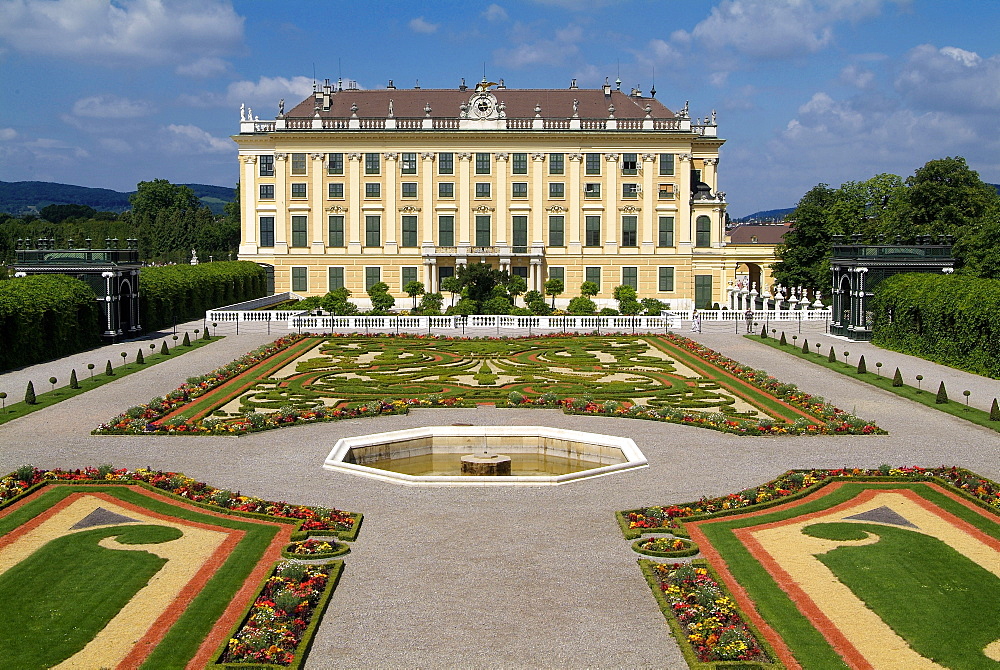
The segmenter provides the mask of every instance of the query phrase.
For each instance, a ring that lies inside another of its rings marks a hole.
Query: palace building
[[[238,136],[243,227],[239,258],[273,267],[274,290],[314,296],[344,286],[360,304],[366,304],[368,286],[384,281],[398,299],[407,283],[418,280],[431,293],[462,264],[482,262],[526,278],[528,289],[542,291],[547,278],[563,279],[565,290],[557,303],[565,304],[586,280],[599,284],[598,305],[611,304],[614,287],[624,284],[635,286],[640,298],[655,297],[678,309],[728,304],[727,290],[740,275],[766,282],[775,247],[768,245],[729,245],[725,229],[727,202],[719,186],[719,139],[714,115],[692,122],[686,105],[674,113],[651,95],[611,87],[580,89],[574,81],[567,89],[514,89],[484,80],[476,86],[451,89],[397,89],[391,81],[386,89],[368,90],[328,82],[286,113],[282,100],[276,119],[263,121],[242,109]]]

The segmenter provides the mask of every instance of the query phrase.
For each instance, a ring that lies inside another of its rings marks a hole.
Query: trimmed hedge
[[[228,261],[193,265],[180,265],[142,268],[140,272],[140,322],[145,330],[157,330],[173,324],[201,317],[207,310],[256,298],[266,296],[266,274],[263,268],[255,263],[247,261]]]
[[[960,276],[948,276],[925,273],[908,273],[887,278],[876,289],[873,305],[874,324],[872,344],[993,378],[1000,377],[1000,280]]]
[[[86,283],[66,275],[30,275],[0,282],[0,333],[3,337],[3,345],[0,349],[0,371],[11,369],[66,356],[100,344],[99,312],[94,292]]]

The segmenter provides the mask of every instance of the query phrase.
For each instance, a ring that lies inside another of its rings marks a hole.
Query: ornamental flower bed
[[[325,603],[324,595],[328,595],[327,586],[331,582],[333,566],[329,564],[316,566],[290,561],[278,565],[254,603],[242,625],[230,640],[218,663],[261,663],[283,666],[292,665],[298,649],[311,632],[310,623]]]
[[[300,520],[299,531],[307,533],[353,533],[358,523],[359,516],[341,510],[289,504],[285,502],[273,502],[210,486],[179,473],[141,469],[135,470],[115,469],[110,464],[75,470],[42,470],[29,466],[23,466],[16,471],[0,479],[0,505],[22,494],[32,487],[52,481],[143,483],[193,502],[230,511]]]
[[[732,599],[710,574],[707,568],[683,563],[668,564],[652,563],[651,571],[671,613],[683,632],[683,637],[699,662],[739,660],[769,663],[770,660],[753,633],[741,618],[736,605]]]
[[[334,538],[309,538],[305,540],[290,543],[283,551],[283,555],[290,558],[307,559],[314,559],[329,558],[347,553],[348,549],[346,544],[338,543]]]
[[[633,550],[643,554],[661,557],[677,557],[692,556],[698,553],[698,548],[696,544],[688,539],[676,537],[654,537],[639,540],[633,543]]]
[[[883,466],[876,469],[847,468],[831,469],[793,470],[770,482],[758,487],[714,498],[703,498],[699,501],[677,505],[647,507],[618,513],[628,538],[648,530],[671,531],[677,527],[677,519],[724,513],[757,505],[773,504],[835,479],[856,478],[883,478],[924,480],[934,478],[940,479],[966,493],[990,508],[1000,509],[1000,484],[981,477],[967,470],[953,466],[943,466],[936,468],[924,468],[916,466],[893,468]]]

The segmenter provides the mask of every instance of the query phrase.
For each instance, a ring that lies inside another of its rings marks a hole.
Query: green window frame
[[[548,158],[549,162],[549,168],[548,173],[551,175],[563,175],[565,168],[565,157],[563,153],[551,153]]]
[[[401,279],[400,290],[404,291],[407,284],[418,281],[418,267],[405,266],[401,268]]]
[[[658,267],[658,290],[662,292],[674,292],[674,275],[675,271],[674,267]]]
[[[634,215],[622,215],[622,236],[621,247],[638,247],[638,242],[637,235],[638,217]]]
[[[562,182],[549,182],[549,199],[565,199],[565,184]]]
[[[307,161],[305,153],[291,153],[291,175],[301,176],[307,174]]]
[[[403,198],[417,198],[417,182],[403,182],[401,185],[401,194]]]
[[[587,153],[585,159],[585,175],[601,175],[601,154],[597,153]]]
[[[327,156],[327,175],[344,175],[344,153],[329,153]]]
[[[601,184],[598,182],[589,182],[585,184],[584,191],[584,197],[588,199],[599,199],[601,196]]]
[[[475,220],[475,247],[491,247],[491,215],[476,215]]]
[[[344,267],[328,267],[328,291],[333,291],[344,287]]]
[[[438,245],[444,247],[455,247],[454,230],[454,223],[455,217],[452,215],[440,215],[438,218]]]
[[[365,182],[365,198],[380,198],[381,184],[378,182]]]
[[[475,182],[475,198],[491,198],[491,183],[487,182]]]
[[[271,216],[263,216],[259,218],[259,246],[264,247],[274,247],[275,243],[275,217]]]
[[[477,152],[475,155],[475,174],[480,175],[487,175],[491,174],[491,155],[487,152]]]
[[[259,184],[259,200],[273,200],[275,196],[275,188],[273,184]]]
[[[417,175],[417,154],[410,152],[404,152],[401,155],[400,167],[401,165],[401,174],[406,175]]]
[[[524,199],[528,197],[528,186],[527,182],[512,182],[512,198],[517,199]]]
[[[638,160],[638,154],[634,153],[623,153],[621,159],[621,175],[637,175],[639,163]]]
[[[328,246],[333,247],[344,247],[345,217],[342,215],[329,215],[328,220]]]
[[[601,286],[601,275],[602,267],[585,267],[585,281],[595,283],[598,288],[598,292],[600,292]]]
[[[705,215],[701,215],[696,220],[696,241],[695,246],[701,248],[711,247],[711,218]]]
[[[597,215],[587,215],[585,218],[585,235],[584,246],[589,247],[601,247],[601,217]]]
[[[344,184],[341,182],[333,182],[328,184],[328,199],[344,199]]]
[[[291,267],[291,287],[292,291],[308,291],[308,267]]]
[[[443,152],[438,154],[438,174],[443,175],[450,175],[454,174],[454,154],[450,152]]]
[[[513,153],[511,158],[512,168],[512,174],[519,175],[523,175],[528,173],[528,160],[527,153]]]
[[[622,183],[622,199],[637,199],[638,195],[640,191],[639,184],[635,183]]]
[[[563,215],[549,215],[549,235],[548,242],[549,246],[558,247],[565,246],[565,219]]]
[[[381,172],[381,158],[379,153],[375,152],[365,153],[364,159],[365,163],[365,175],[379,175]]]
[[[294,199],[303,199],[307,198],[307,183],[301,182],[291,183],[291,197]]]
[[[632,288],[638,291],[638,267],[632,266],[624,266],[622,269],[622,279],[621,284]]]
[[[291,218],[291,246],[300,248],[308,246],[308,217],[303,215],[293,215]]]
[[[517,215],[512,217],[512,246],[515,253],[523,253],[527,251],[528,241],[528,217],[523,215]]]
[[[258,157],[259,161],[259,176],[274,176],[274,155],[261,155]]]
[[[565,288],[565,268],[561,266],[549,266],[548,269],[548,279],[557,279],[562,280]]]
[[[381,246],[381,215],[365,215],[365,247],[377,247]]]
[[[403,215],[401,221],[401,236],[400,247],[417,247],[417,216],[413,215]]]
[[[365,292],[369,291],[371,287],[380,282],[381,282],[381,268],[377,266],[373,267],[365,267]]]
[[[438,198],[454,198],[454,182],[439,182],[438,187]]]
[[[694,275],[695,308],[700,309],[708,309],[712,307],[713,289],[713,275]]]
[[[675,159],[674,154],[668,153],[661,153],[659,156],[659,176],[673,176],[675,173]]]
[[[674,216],[660,216],[658,220],[658,247],[674,247]]]

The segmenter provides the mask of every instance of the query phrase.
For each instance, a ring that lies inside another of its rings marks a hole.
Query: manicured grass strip
[[[50,541],[29,557],[0,575],[0,601],[18,605],[0,608],[0,646],[4,651],[4,663],[19,668],[51,667],[69,658],[84,648],[160,569],[167,560],[146,551],[126,551],[107,549],[97,544],[102,538],[115,536],[122,544],[161,543],[182,537],[181,530],[162,526],[137,525],[103,528],[66,535]]]
[[[36,403],[30,405],[22,401],[6,403],[6,408],[0,411],[0,424],[1,424],[50,406],[112,382],[120,378],[134,373],[182,354],[199,348],[222,338],[222,336],[216,336],[206,340],[199,338],[193,340],[189,346],[175,345],[168,356],[158,353],[144,354],[145,362],[141,365],[133,361],[114,369],[114,376],[104,375],[104,367],[90,377],[86,375],[90,372],[85,369],[77,371],[79,389],[71,389],[68,385],[44,392],[44,384],[36,384]],[[67,369],[64,381],[68,381],[72,369]],[[0,389],[8,393],[9,398],[14,391],[6,389]],[[128,344],[122,344],[123,352]],[[146,343],[138,343],[141,348]],[[118,360],[111,360],[114,365]],[[24,393],[21,388],[17,393]]]
[[[780,636],[806,670],[823,670],[844,667],[842,659],[784,591],[775,582],[770,574],[735,535],[733,530],[792,518],[824,510],[850,500],[867,489],[909,489],[957,517],[969,523],[992,537],[1000,538],[1000,525],[951,497],[928,485],[915,482],[873,482],[847,481],[823,496],[783,509],[763,514],[729,517],[697,523],[695,530],[700,532],[725,563],[732,577],[752,598],[759,613]],[[898,600],[895,606],[905,609]]]
[[[830,362],[827,354],[803,353],[800,346],[789,344],[781,346],[779,341],[772,338],[762,338],[758,335],[743,335],[749,339],[765,344],[773,348],[895,394],[901,397],[946,413],[1000,433],[1000,421],[990,421],[990,413],[949,398],[948,403],[936,404],[936,388],[930,380],[927,389],[916,388],[905,384],[900,387],[893,387],[892,382],[894,370],[881,373],[871,371],[877,361],[866,361],[867,372],[857,373],[857,364],[851,364],[840,361]],[[950,394],[957,395],[961,393],[961,389],[951,389]]]

